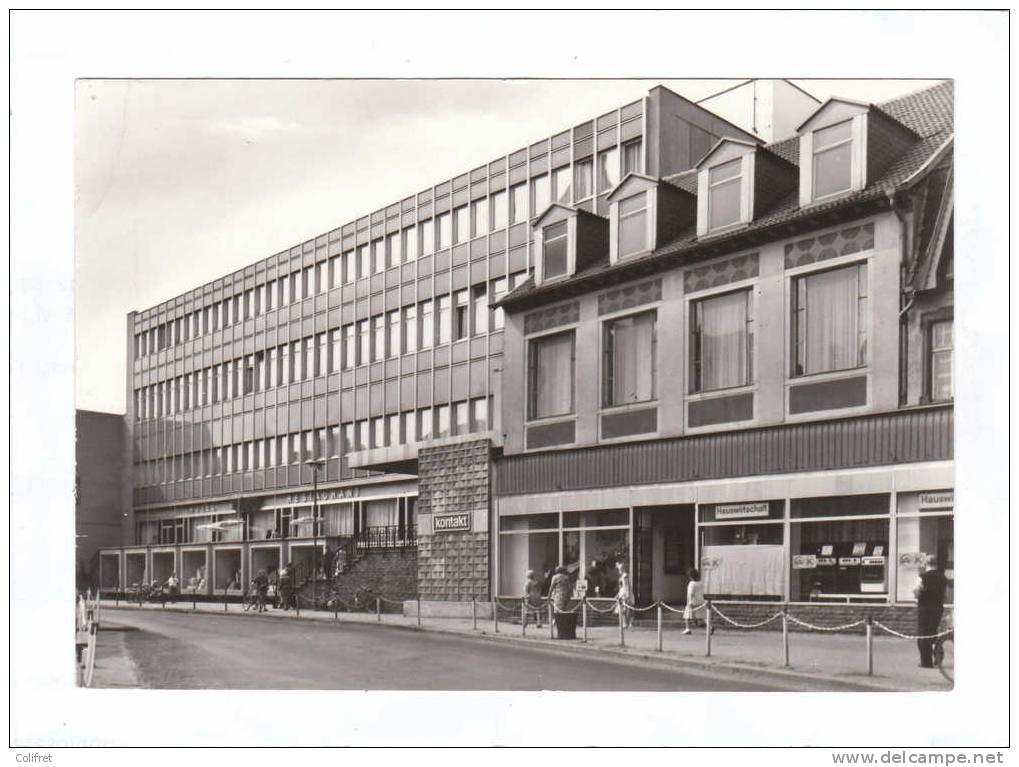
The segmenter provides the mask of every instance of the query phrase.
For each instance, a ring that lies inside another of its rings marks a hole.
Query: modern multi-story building
[[[339,583],[370,578],[387,594],[447,602],[494,595],[520,596],[525,571],[567,566],[590,596],[613,596],[615,563],[630,565],[640,599],[682,599],[687,568],[700,562],[711,594],[766,599],[908,601],[911,577],[926,552],[952,561],[952,95],[948,83],[880,106],[835,99],[822,105],[781,84],[768,91],[779,115],[749,114],[786,139],[772,144],[665,89],[533,144],[128,319],[128,424],[134,473],[131,523],[122,548],[102,552],[102,586],[112,588],[176,572],[203,593],[239,592],[257,569],[304,562]]]
[[[752,140],[751,134],[660,86],[643,98],[496,159],[237,272],[127,318],[127,414],[134,481],[125,549],[104,555],[104,586],[165,578],[174,570],[210,589],[240,589],[258,569],[279,567],[285,560],[330,560],[342,541],[365,536],[410,553],[427,531],[415,531],[417,483],[410,473],[418,444],[499,432],[499,410],[494,404],[502,368],[503,311],[492,304],[527,278],[534,260],[531,219],[554,201],[606,215],[611,191],[628,172],[666,175],[687,169],[724,134]],[[487,593],[488,557],[465,589]],[[360,468],[350,455],[367,451],[367,463],[383,461],[385,472]],[[470,529],[487,542],[488,517],[476,515]]]

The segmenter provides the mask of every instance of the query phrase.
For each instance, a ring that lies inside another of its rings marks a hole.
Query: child
[[[691,623],[696,621],[695,614],[695,610],[700,606],[704,604],[704,594],[703,585],[699,571],[695,568],[690,568],[687,574],[689,578],[687,590],[687,598],[683,616],[685,623],[685,628],[683,634],[691,634]]]

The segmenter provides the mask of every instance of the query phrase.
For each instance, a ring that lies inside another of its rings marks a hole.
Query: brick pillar
[[[418,454],[418,498],[417,502],[418,548],[418,589],[422,600],[465,601],[475,597],[486,600],[490,592],[489,575],[489,528],[491,447],[488,438],[423,448]]]

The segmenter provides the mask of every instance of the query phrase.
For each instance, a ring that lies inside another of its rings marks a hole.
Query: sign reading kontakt
[[[433,533],[453,532],[470,531],[472,527],[470,513],[459,513],[448,515],[438,515],[433,518]]]

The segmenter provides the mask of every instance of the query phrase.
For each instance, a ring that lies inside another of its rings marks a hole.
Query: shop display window
[[[558,564],[559,554],[559,535],[557,531],[543,533],[501,534],[499,554],[500,571],[499,594],[511,596],[523,596],[527,570],[533,570],[536,577],[542,585],[542,593],[546,595],[553,570]]]
[[[921,517],[898,517],[897,522],[897,601],[914,602],[913,588],[929,557],[935,556],[948,582],[945,598],[946,603],[954,603],[954,515],[928,515]]]
[[[564,531],[564,565],[577,581],[579,587],[577,593],[582,592],[591,598],[612,598],[618,594],[619,574],[616,564],[629,562],[629,530],[625,529],[600,529]]]
[[[709,526],[700,528],[701,544],[701,570],[705,593],[717,597],[738,598],[783,597],[785,574],[785,559],[783,543],[783,526],[779,524],[740,524]]]
[[[791,525],[790,540],[791,563],[790,600],[795,601],[824,601],[834,598],[841,600],[887,594],[889,542],[889,519],[839,520],[796,523]]]

